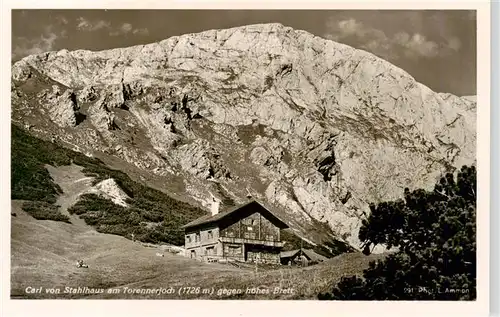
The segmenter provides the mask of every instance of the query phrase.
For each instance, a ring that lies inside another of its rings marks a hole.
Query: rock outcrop
[[[91,106],[89,109],[90,120],[91,120],[96,129],[104,133],[106,131],[113,130],[117,127],[114,121],[115,115],[108,108],[105,102],[101,99]]]
[[[51,90],[46,89],[37,96],[41,99],[42,104],[47,111],[51,120],[60,127],[75,127],[78,123],[77,119],[78,117],[78,107],[76,103],[76,97],[72,90],[67,90],[62,93],[61,88],[57,85],[53,85]]]
[[[89,103],[96,100],[97,99],[97,95],[94,87],[92,86],[87,86],[85,87],[79,91],[79,93],[77,97],[79,103]]]
[[[108,152],[156,177],[182,176],[184,191],[174,193],[199,201],[213,191],[214,182],[220,185],[220,195],[231,197],[237,202],[243,202],[248,192],[272,204],[284,219],[308,236],[307,224],[321,223],[328,225],[333,236],[358,248],[357,234],[361,221],[369,212],[368,204],[401,197],[405,188],[430,188],[441,173],[475,162],[476,140],[476,99],[434,92],[401,69],[369,53],[278,24],[263,24],[177,36],[152,44],[95,52],[81,50],[52,52],[29,56],[13,65],[12,72],[17,94],[13,98],[13,119],[39,127],[40,136],[56,134],[90,153]],[[47,116],[26,117],[21,110],[27,107],[19,93],[30,94],[22,87],[39,78],[54,82],[73,91],[90,120],[83,127],[75,126],[73,96],[68,92],[58,96]],[[62,132],[43,123],[46,117],[59,126],[72,127],[71,132]]]
[[[90,193],[95,194],[103,198],[108,199],[112,201],[116,204],[124,207],[128,206],[126,201],[129,199],[128,195],[121,189],[114,179],[110,178],[102,181],[98,183],[91,188],[85,193]]]

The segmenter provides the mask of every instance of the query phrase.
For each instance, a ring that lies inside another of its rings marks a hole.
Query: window
[[[213,235],[212,230],[209,230],[208,233],[208,239],[213,239]]]
[[[186,236],[187,243],[191,243],[191,236],[189,235]]]
[[[213,255],[215,254],[215,250],[214,246],[210,247],[207,247],[205,250],[205,254],[208,255]]]
[[[247,225],[250,226],[255,225],[256,221],[255,223],[255,220],[248,218],[244,219],[243,218],[242,223],[243,225]]]
[[[201,241],[200,237],[200,233],[196,233],[195,240],[195,242],[197,242]]]
[[[226,255],[231,256],[241,255],[242,251],[241,247],[237,245],[226,245],[224,249],[225,249],[224,252]]]

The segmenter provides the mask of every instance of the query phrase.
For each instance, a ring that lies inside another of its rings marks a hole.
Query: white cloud
[[[128,23],[123,23],[119,28],[115,29],[108,34],[111,36],[117,36],[124,35],[130,33],[133,29],[132,24]]]
[[[353,19],[348,19],[350,20],[344,20],[339,22],[338,25],[339,29],[342,31],[343,35],[360,35],[362,36],[365,30],[366,30],[362,24]]]
[[[450,37],[452,38],[448,39],[448,47],[453,50],[455,51],[459,51],[461,47],[461,41],[456,37]]]
[[[65,30],[58,32],[53,31],[53,26],[48,26],[44,28],[43,32],[38,38],[28,39],[24,37],[19,37],[15,38],[14,43],[14,47],[12,53],[12,58],[15,59],[24,57],[29,55],[36,54],[40,54],[49,51],[55,50],[55,44],[58,39],[67,37],[67,33]]]
[[[68,20],[65,17],[61,16],[57,16],[56,19],[56,21],[60,24],[66,25],[68,24]]]
[[[141,28],[139,29],[135,29],[131,32],[135,35],[141,36],[145,36],[149,35],[149,30],[146,28]]]
[[[428,41],[425,36],[418,33],[411,35],[405,32],[400,32],[395,35],[393,39],[394,44],[398,45],[405,49],[404,52],[407,57],[416,57],[420,56],[427,57],[434,57],[439,55],[440,48],[438,44],[432,41]]]
[[[119,36],[131,34],[137,36],[144,36],[149,34],[149,30],[146,28],[134,28],[131,23],[122,23],[119,27],[114,26],[109,22],[102,20],[95,21],[91,21],[83,17],[79,17],[76,21],[77,22],[76,27],[77,30],[88,32],[92,32],[101,30],[105,30],[109,32],[109,36]]]
[[[111,27],[111,23],[103,20],[92,22],[80,16],[77,20],[78,23],[76,27],[78,30],[83,31],[91,32],[96,31],[103,29],[110,29]]]
[[[404,32],[400,32],[391,37],[388,36],[381,30],[364,25],[363,23],[351,18],[346,20],[337,21],[333,19],[329,19],[326,23],[326,27],[327,31],[324,35],[325,38],[340,42],[355,42],[359,48],[372,52],[374,54],[387,59],[396,59],[403,55],[409,58],[415,58],[424,57],[429,58],[446,55],[459,50],[461,46],[460,40],[456,37],[452,37],[440,43],[428,40],[424,35],[418,33],[410,34]]]
[[[132,24],[128,23],[124,23],[120,28],[121,31],[126,34],[126,33],[130,33],[128,32],[132,31]]]
[[[119,28],[115,29],[108,34],[111,36],[119,36],[123,35],[130,34],[130,33],[137,36],[144,36],[149,34],[149,30],[146,28],[138,28],[134,29],[132,24],[128,23],[123,23]]]

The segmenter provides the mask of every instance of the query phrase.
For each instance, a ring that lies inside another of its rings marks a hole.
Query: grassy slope
[[[75,225],[53,221],[40,221],[31,217],[21,209],[21,201],[12,201],[12,209],[18,216],[12,217],[11,252],[11,297],[40,298],[47,298],[45,294],[31,296],[24,291],[26,287],[62,287],[68,286],[75,287],[109,287],[128,284],[146,280],[160,276],[168,276],[174,281],[185,281],[187,277],[194,278],[198,275],[219,271],[224,272],[230,272],[238,269],[232,267],[219,265],[205,265],[187,258],[166,254],[164,258],[155,256],[159,249],[143,247],[140,243],[134,242],[119,236],[99,233],[88,226]],[[79,269],[75,267],[75,262],[79,259],[83,259],[89,265],[89,269]],[[70,297],[62,295],[57,297]]]

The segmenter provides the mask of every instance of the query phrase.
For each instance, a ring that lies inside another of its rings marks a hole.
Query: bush
[[[385,244],[390,249],[395,247],[399,250],[385,259],[370,263],[369,268],[364,271],[363,278],[354,277],[343,279],[330,293],[318,295],[318,299],[356,300],[475,300],[476,293],[476,168],[463,166],[456,179],[449,173],[438,182],[432,192],[419,189],[411,192],[405,188],[405,199],[393,202],[385,202],[371,208],[372,212],[359,231],[359,239],[367,244],[364,252],[368,253],[373,244]]]
[[[22,205],[22,209],[36,219],[41,220],[49,220],[60,221],[68,223],[71,223],[69,217],[59,212],[59,207],[46,202],[40,201],[42,202],[26,202]]]
[[[98,232],[113,234],[129,237],[133,233],[138,241],[153,243],[170,243],[176,245],[184,245],[184,231],[179,227],[205,213],[197,208],[200,214],[192,213],[183,214],[179,213],[183,205],[179,205],[181,208],[162,209],[162,204],[144,199],[145,198],[128,200],[129,207],[125,207],[115,204],[111,201],[98,196],[94,194],[86,194],[81,196],[80,200],[74,205],[67,210],[71,213],[79,215],[87,224],[95,227]],[[152,224],[147,227],[147,223]]]
[[[11,199],[27,200],[34,201],[44,201],[50,203],[55,203],[57,197],[62,191],[60,187],[54,183],[45,167],[46,164],[56,166],[65,165],[69,165],[74,158],[81,156],[86,157],[80,154],[60,147],[53,143],[41,140],[28,134],[15,125],[11,125]]]

